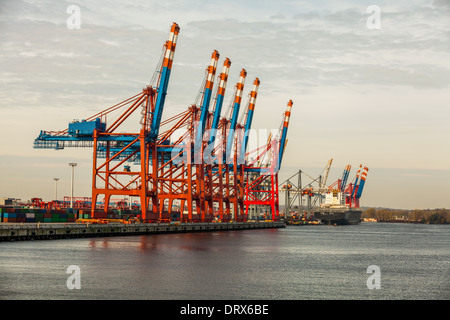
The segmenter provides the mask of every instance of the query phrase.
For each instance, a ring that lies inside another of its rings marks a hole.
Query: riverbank
[[[450,210],[442,208],[421,210],[416,209],[412,210],[393,209],[385,208],[368,208],[363,211],[362,216],[363,219],[374,219],[380,222],[414,223],[431,224],[450,224]]]

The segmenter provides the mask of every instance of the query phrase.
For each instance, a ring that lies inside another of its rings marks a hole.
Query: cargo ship
[[[338,191],[334,190],[325,194],[325,203],[322,204],[314,210],[314,218],[325,224],[347,225],[352,224],[359,224],[361,220],[362,210],[358,207],[355,208],[350,206],[350,204],[345,202],[347,195],[343,192]]]
[[[323,224],[334,224],[338,225],[351,224],[357,224],[361,223],[362,211],[360,208],[360,200],[365,183],[368,171],[368,167],[364,167],[360,165],[355,177],[348,185],[347,182],[351,169],[351,165],[346,166],[341,178],[329,185],[326,184],[329,172],[333,159],[330,159],[324,170],[324,174],[315,179],[308,175],[307,177],[314,180],[302,188],[302,170],[297,174],[298,182],[298,187],[291,183],[295,175],[290,178],[284,186],[279,189],[286,194],[286,198],[285,202],[290,206],[297,197],[299,200],[299,208],[303,202],[303,197],[306,197],[307,203],[306,209],[309,217]],[[294,195],[293,201],[289,198],[292,194]]]
[[[320,207],[314,210],[314,218],[324,224],[337,225],[346,225],[359,224],[361,220],[362,211],[358,208],[349,208],[345,207]]]

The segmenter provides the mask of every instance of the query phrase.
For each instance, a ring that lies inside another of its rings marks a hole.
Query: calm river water
[[[0,299],[47,299],[106,299],[161,300],[184,299],[227,300],[231,299],[260,300],[285,300],[332,299],[369,300],[418,299],[437,300],[450,299],[450,225],[429,225],[374,223],[362,223],[350,226],[289,226],[283,229],[233,231],[201,233],[58,240],[47,240],[0,243]],[[73,275],[66,272],[69,266],[79,267],[79,277],[73,281],[80,285],[80,289],[68,289],[67,279]],[[368,266],[378,266],[379,289],[369,289],[367,282],[376,283],[371,277],[378,274],[367,273]]]

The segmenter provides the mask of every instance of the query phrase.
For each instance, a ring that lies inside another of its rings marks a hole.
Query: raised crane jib
[[[219,57],[219,54],[215,49],[212,55],[210,64],[206,70],[206,79],[203,90],[203,97],[201,107],[201,111],[198,129],[197,130],[196,141],[197,145],[201,143],[205,133],[205,129],[209,113],[209,107],[212,93],[214,84],[216,70]]]
[[[154,112],[151,125],[150,134],[150,139],[156,139],[158,135],[167,91],[171,71],[172,67],[178,34],[181,28],[175,23],[172,24],[170,35],[165,45],[165,52],[161,69],[161,74],[158,86],[157,95]]]
[[[244,126],[244,135],[240,152],[239,156],[240,158],[239,163],[243,163],[245,160],[245,156],[247,151],[247,147],[249,139],[250,130],[251,128],[256,101],[258,90],[260,84],[260,80],[256,77],[253,84],[253,88],[249,95],[249,101],[247,107],[246,116]]]
[[[292,99],[291,101],[290,99],[287,105],[287,109],[284,115],[284,120],[283,124],[281,137],[279,149],[278,164],[278,169],[280,169],[284,153],[284,150],[286,142],[287,135],[289,124],[291,114],[291,110],[293,105]]]
[[[226,157],[230,157],[232,152],[234,140],[235,133],[239,112],[240,107],[242,98],[242,93],[244,88],[245,80],[247,73],[245,69],[242,69],[240,75],[239,81],[236,85],[235,90],[235,97],[234,95],[232,114],[227,140],[226,149]]]
[[[230,59],[226,58],[223,65],[223,70],[219,77],[217,87],[217,91],[213,113],[213,119],[211,127],[211,131],[212,133],[209,140],[209,144],[214,142],[217,131],[219,124],[226,88],[228,77],[229,71],[231,64]]]

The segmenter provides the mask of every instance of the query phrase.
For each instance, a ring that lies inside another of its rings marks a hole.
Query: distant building
[[[15,201],[19,199],[11,198],[0,198],[0,205],[7,206],[12,205],[10,206],[15,205],[16,205],[17,201]]]

